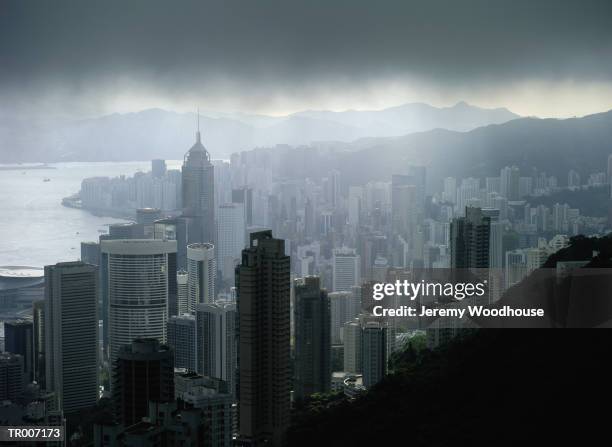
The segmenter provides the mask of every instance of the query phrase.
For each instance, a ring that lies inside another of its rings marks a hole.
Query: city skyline
[[[529,331],[523,329],[612,328],[612,6],[608,1],[398,1],[180,1],[35,2],[7,0],[0,10],[0,137],[0,440],[42,435],[69,447],[289,447],[337,445],[493,445],[501,439],[520,446],[537,432],[545,436],[576,429],[567,396],[605,391],[604,355],[611,347],[605,332]],[[540,430],[542,414],[555,415],[556,426]],[[509,430],[518,413],[526,417]]]

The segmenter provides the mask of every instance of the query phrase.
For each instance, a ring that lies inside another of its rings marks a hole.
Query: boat
[[[52,180],[49,178],[44,178],[43,182],[49,182]]]

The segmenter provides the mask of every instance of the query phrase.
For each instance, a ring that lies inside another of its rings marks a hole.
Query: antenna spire
[[[196,139],[199,144],[201,142],[200,125],[200,117],[199,106],[197,109],[197,126]]]

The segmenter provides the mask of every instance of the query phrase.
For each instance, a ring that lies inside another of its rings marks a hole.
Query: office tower
[[[516,166],[511,167],[505,167],[501,170],[500,177],[500,183],[501,195],[510,201],[520,200],[519,186],[520,182],[520,169]]]
[[[33,344],[34,366],[34,378],[41,389],[45,389],[45,342],[44,319],[44,314],[45,300],[40,300],[32,303],[33,325]]]
[[[361,214],[363,205],[363,187],[359,186],[349,186],[348,209],[348,217],[347,221],[353,230],[355,230],[359,227]]]
[[[340,192],[340,171],[333,169],[328,173],[327,184],[328,188],[327,191],[327,199],[328,203],[333,209],[337,208],[339,204]]]
[[[200,303],[212,303],[215,299],[215,287],[216,271],[215,248],[213,244],[207,243],[197,243],[188,245],[187,250],[188,291],[188,312],[192,313],[195,312],[196,305]]]
[[[187,223],[185,218],[179,217],[156,220],[154,224],[154,239],[167,240],[177,240],[177,269],[181,270],[187,269]]]
[[[386,375],[387,361],[387,328],[380,322],[369,321],[365,323],[362,332],[362,362],[363,384],[367,389],[379,382]]]
[[[448,177],[444,179],[443,187],[442,200],[452,204],[456,203],[457,197],[457,182],[456,178],[452,177]]]
[[[183,270],[179,270],[177,273],[177,310],[176,315],[181,315],[189,312],[189,308],[188,303],[189,303],[188,286],[188,275],[187,271]]]
[[[280,446],[284,444],[287,429],[289,424],[291,376],[290,365],[290,259],[285,254],[284,240],[273,238],[271,230],[251,233],[249,247],[242,251],[242,262],[236,269],[237,305],[238,309],[239,377],[239,436],[242,441],[259,445],[268,442],[270,446]]]
[[[331,384],[331,343],[330,339],[331,317],[330,302],[326,291],[320,287],[319,277],[309,276],[295,280],[294,285],[295,303],[294,307],[295,341],[295,370],[294,391],[295,399],[300,400],[314,393],[329,393]]]
[[[242,204],[245,217],[245,225],[248,226],[253,225],[253,192],[252,188],[244,187],[236,189],[232,189],[232,203]]]
[[[144,238],[144,228],[142,224],[134,223],[118,223],[109,225],[109,234],[104,238],[101,237],[101,240],[105,240],[112,239],[110,240],[123,239],[140,239]]]
[[[201,136],[198,125],[195,143],[185,155],[182,170],[182,197],[183,215],[188,221],[188,243],[214,243],[215,234],[214,185],[214,168],[210,160],[210,155],[201,142]]]
[[[160,344],[157,339],[136,339],[125,345],[118,351],[113,374],[113,399],[116,421],[125,427],[135,424],[148,414],[149,401],[159,403],[170,402],[174,400],[174,355],[171,348],[166,345]]]
[[[162,213],[160,209],[156,208],[152,208],[148,207],[149,208],[140,208],[136,210],[136,220],[137,224],[148,226],[152,226],[157,220],[161,219]]]
[[[342,248],[334,249],[332,262],[333,268],[333,291],[350,291],[352,287],[360,284],[361,274],[361,259],[354,249],[344,247]]]
[[[245,222],[244,205],[236,203],[230,203],[219,206],[217,218],[217,252],[218,266],[224,281],[233,281],[235,267],[240,261],[241,252],[245,247],[245,237],[246,229]]]
[[[98,242],[81,242],[81,261],[85,263],[98,266],[100,261],[100,246]]]
[[[177,295],[176,252],[176,241],[147,239],[145,240],[105,240],[101,242],[102,261],[101,266],[101,287],[103,298],[103,308],[108,312],[104,320],[105,334],[108,338],[109,356],[112,364],[115,360],[120,348],[138,338],[154,338],[165,344],[167,338],[168,308],[176,305]]]
[[[356,320],[345,323],[343,328],[344,366],[343,370],[348,373],[359,374],[362,372],[362,353],[361,338],[362,332],[361,325],[358,319],[354,319]]]
[[[612,184],[612,154],[608,156],[607,165],[607,182]]]
[[[16,402],[23,397],[25,381],[24,380],[24,365],[23,358],[21,355],[8,352],[0,353],[0,401],[9,401]]]
[[[46,385],[46,390],[55,393],[56,407],[66,414],[92,407],[96,404],[98,397],[98,333],[99,329],[98,318],[98,272],[96,267],[82,262],[65,262],[54,265],[45,266],[45,308],[44,312]]]
[[[196,371],[206,376],[220,379],[228,383],[228,388],[233,395],[234,391],[237,356],[236,335],[236,303],[225,301],[219,301],[215,303],[201,303],[196,306],[196,338],[197,360]]]
[[[342,344],[342,328],[345,323],[351,320],[355,317],[351,292],[342,291],[344,292],[332,292],[328,294],[330,304],[331,332],[331,345],[337,345]]]
[[[151,166],[152,170],[151,173],[154,178],[161,178],[165,176],[166,172],[167,169],[165,160],[161,159],[155,159],[151,161]]]
[[[230,447],[232,438],[233,404],[233,396],[228,390],[227,383],[221,380],[207,377],[193,373],[180,373],[175,375],[175,398],[183,401],[189,406],[203,410],[206,430],[204,434],[204,446],[219,447]]]
[[[450,241],[451,245],[451,268],[460,269],[484,269],[489,268],[489,254],[490,228],[491,218],[485,215],[481,209],[468,207],[466,210],[466,216],[452,220]]]
[[[174,350],[174,366],[177,368],[184,368],[190,371],[196,371],[196,320],[194,315],[188,314],[170,317],[168,321],[168,345]]]
[[[142,226],[143,238],[148,239],[154,239],[154,222],[162,218],[162,211],[158,208],[140,208],[136,210],[136,217],[137,225]]]
[[[503,265],[503,251],[502,247],[504,227],[500,220],[500,210],[490,208],[481,209],[484,217],[489,217],[490,221],[489,255],[489,268],[501,269]]]
[[[33,331],[33,322],[25,320],[18,320],[4,323],[4,351],[21,355],[23,359],[25,377],[29,383],[34,380],[33,374],[34,368],[34,359],[33,350],[34,346]]]
[[[465,207],[469,204],[468,203],[474,199],[478,199],[480,195],[480,180],[475,178],[466,178],[468,179],[463,179],[457,191],[456,210],[459,216],[464,216]]]

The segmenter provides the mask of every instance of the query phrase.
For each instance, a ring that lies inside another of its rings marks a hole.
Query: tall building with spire
[[[214,198],[214,168],[211,162],[209,153],[203,145],[199,128],[199,113],[198,116],[198,129],[196,133],[196,142],[185,155],[182,170],[182,193],[183,215],[188,221],[188,243],[214,243],[215,235]]]

